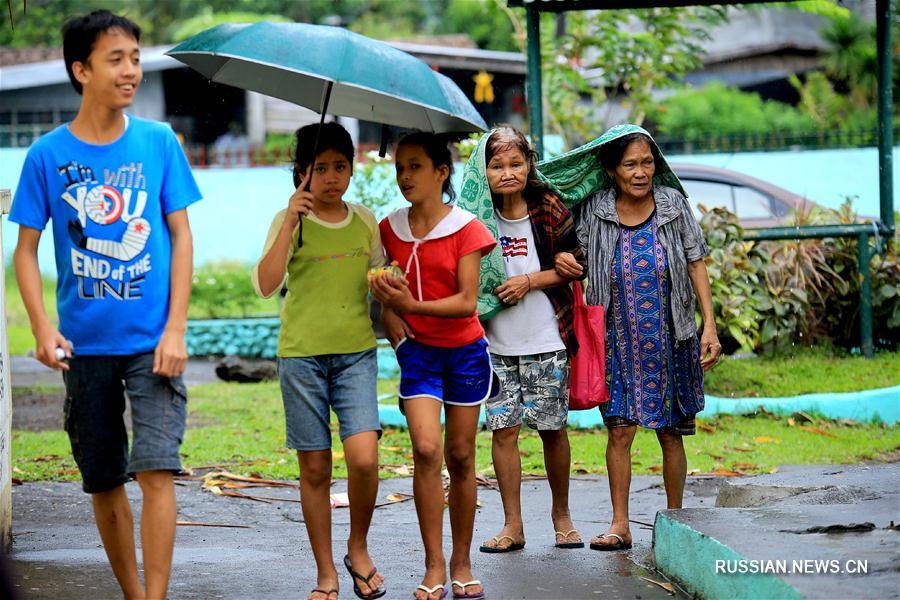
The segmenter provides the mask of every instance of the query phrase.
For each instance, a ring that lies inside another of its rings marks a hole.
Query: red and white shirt
[[[459,293],[458,274],[460,257],[479,251],[482,257],[490,252],[497,243],[489,231],[473,214],[455,206],[423,239],[414,237],[409,226],[408,207],[397,210],[384,219],[379,224],[383,246],[390,260],[396,260],[404,271],[413,296],[420,301],[438,300]],[[418,342],[439,347],[462,347],[484,337],[484,330],[475,312],[469,317],[452,318],[403,313],[401,315],[413,330]]]

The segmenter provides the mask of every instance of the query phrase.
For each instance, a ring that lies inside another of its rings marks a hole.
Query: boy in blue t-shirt
[[[142,79],[138,25],[107,11],[99,11],[71,19],[63,28],[64,57],[69,78],[82,99],[77,118],[40,138],[28,151],[9,218],[21,226],[14,258],[16,275],[35,338],[37,360],[62,372],[66,383],[65,426],[86,490],[91,495],[98,529],[111,566],[126,598],[165,598],[174,544],[176,508],[173,473],[181,470],[179,448],[184,434],[186,390],[181,377],[186,361],[185,330],[192,271],[192,239],[185,208],[201,196],[176,137],[167,125],[126,115]],[[58,331],[45,313],[37,254],[38,242],[48,220],[52,220],[58,278],[57,299],[60,326]],[[143,495],[141,526],[145,584],[138,577],[131,508],[123,485],[135,474]],[[131,404],[133,441],[130,456],[123,417],[126,391]]]

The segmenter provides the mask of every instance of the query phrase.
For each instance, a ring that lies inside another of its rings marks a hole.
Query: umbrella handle
[[[320,117],[319,128],[317,129],[315,141],[312,155],[313,159],[313,166],[317,154],[319,139],[329,103],[334,81],[328,81],[323,91],[322,100],[320,106]],[[302,249],[302,218],[298,225],[298,238],[297,247]],[[312,176],[306,186],[308,192],[311,188],[311,182]]]

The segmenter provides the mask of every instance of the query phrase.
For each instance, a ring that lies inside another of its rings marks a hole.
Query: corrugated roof
[[[0,67],[0,92],[21,89],[51,85],[68,82],[68,78],[63,59],[57,59],[48,61]],[[141,66],[145,72],[150,72],[183,67],[183,64],[163,54],[173,46],[166,45],[143,48],[141,52]]]

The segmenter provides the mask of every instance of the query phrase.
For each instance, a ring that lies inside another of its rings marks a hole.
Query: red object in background
[[[516,113],[527,114],[527,104],[525,96],[523,93],[516,91],[518,92],[513,93],[511,98],[512,106],[512,111]]]

